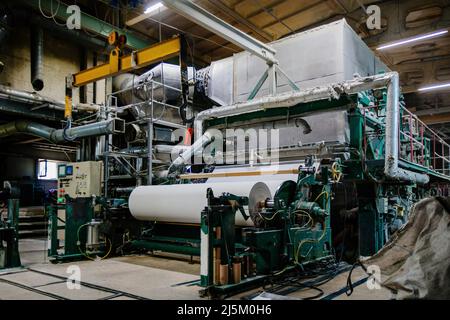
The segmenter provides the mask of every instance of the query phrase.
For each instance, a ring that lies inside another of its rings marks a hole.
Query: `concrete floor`
[[[31,300],[56,299],[82,299],[87,300],[106,299],[110,300],[137,299],[200,299],[198,291],[202,288],[196,284],[199,279],[200,266],[197,258],[192,261],[180,256],[141,256],[135,255],[96,261],[79,261],[70,263],[54,264],[49,262],[46,253],[47,239],[25,239],[20,241],[21,259],[24,267],[0,271],[0,299]],[[339,300],[358,299],[390,299],[390,294],[385,290],[369,290],[364,283],[355,288],[354,293],[348,298],[344,292],[334,298]],[[344,272],[320,287],[324,292],[322,298],[345,288],[348,272]],[[74,265],[79,266],[81,273],[81,284],[80,289],[69,289],[66,282],[69,276],[68,267]],[[304,289],[289,295],[290,298],[299,299],[316,295],[316,291],[309,289]],[[354,283],[365,277],[364,271],[355,268],[352,279]],[[253,293],[259,293],[258,289],[231,298],[238,299]]]

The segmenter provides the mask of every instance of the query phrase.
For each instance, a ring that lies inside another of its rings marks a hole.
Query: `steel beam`
[[[208,0],[211,4],[217,7],[218,9],[234,19],[234,20],[243,25],[244,25],[263,38],[268,41],[273,41],[274,39],[272,35],[255,25],[235,11],[233,10],[220,0]]]
[[[424,122],[424,123],[428,125],[439,124],[449,123],[450,121],[450,113],[440,113],[442,114],[425,115],[419,116],[420,120]]]
[[[146,40],[135,33],[128,30],[121,29],[85,13],[81,12],[81,28],[89,30],[107,38],[112,31],[116,31],[120,34],[125,34],[127,38],[127,43],[131,48],[139,49],[147,47],[151,42],[150,40]],[[54,14],[58,6],[57,2],[53,0],[22,0],[21,2],[39,11],[39,1],[42,9],[46,14],[50,14],[52,9]],[[70,15],[67,11],[68,5],[61,2],[55,17],[65,22]]]
[[[162,3],[180,15],[198,24],[206,29],[211,31],[243,49],[252,53],[264,60],[270,65],[277,64],[278,62],[275,57],[276,50],[269,46],[257,40],[251,36],[234,27],[222,20],[218,18],[199,6],[188,0],[162,0]]]
[[[25,103],[20,102],[11,100],[9,98],[5,98],[0,97],[0,113],[2,113],[1,120],[4,120],[5,114],[11,115],[13,117],[22,118],[31,118],[43,120],[48,121],[59,121],[60,119],[61,111],[55,110],[44,110],[34,111],[30,110],[30,105]]]
[[[409,110],[417,116],[419,117],[426,116],[433,116],[445,113],[448,114],[450,113],[450,106],[438,106],[440,107],[427,109],[419,110],[417,112],[417,108],[408,108]]]

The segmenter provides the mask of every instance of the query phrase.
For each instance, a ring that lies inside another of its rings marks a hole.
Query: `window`
[[[39,159],[38,168],[38,178],[44,180],[56,180],[57,178],[57,171],[58,161],[47,160],[43,159]]]

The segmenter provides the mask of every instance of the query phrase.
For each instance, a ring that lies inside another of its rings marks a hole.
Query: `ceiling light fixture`
[[[407,44],[436,37],[443,35],[448,33],[448,30],[441,30],[432,33],[421,35],[406,39],[393,42],[385,45],[379,46],[381,47],[376,48],[376,50],[382,50]]]
[[[443,84],[438,84],[426,87],[420,88],[419,87],[418,91],[427,91],[441,89],[446,88],[450,88],[450,83],[445,83]]]
[[[160,2],[158,2],[154,4],[145,9],[144,13],[127,21],[126,24],[128,26],[132,26],[141,22],[166,10],[167,8]]]
[[[145,14],[149,14],[160,9],[165,6],[160,2],[155,3],[157,4],[152,5],[145,10],[144,13]]]

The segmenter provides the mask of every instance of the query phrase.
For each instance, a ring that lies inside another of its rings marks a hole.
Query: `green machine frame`
[[[397,219],[406,222],[410,208],[417,201],[427,196],[437,194],[436,185],[450,185],[450,168],[442,168],[447,174],[436,170],[439,165],[436,161],[440,155],[435,153],[441,148],[442,139],[430,130],[405,108],[403,99],[400,95],[400,124],[399,143],[400,149],[399,168],[430,176],[430,183],[426,185],[386,179],[384,175],[385,163],[385,123],[387,99],[387,88],[374,89],[353,94],[343,94],[337,99],[324,99],[283,108],[281,107],[208,120],[204,124],[204,128],[235,128],[246,122],[280,119],[287,119],[329,110],[341,110],[347,112],[349,142],[334,156],[340,159],[342,174],[341,184],[355,187],[354,208],[358,208],[358,247],[354,255],[369,256],[377,252],[388,241],[387,226]],[[414,130],[413,122],[416,122],[420,130]],[[349,157],[343,157],[342,153],[347,153]],[[424,134],[424,129],[430,131]],[[445,146],[445,151],[450,147]]]
[[[285,272],[317,260],[331,258],[330,198],[333,181],[330,168],[335,162],[322,159],[320,165],[313,166],[311,162],[299,168],[298,182],[285,181],[278,189],[273,201],[268,199],[262,205],[263,209],[251,218],[256,227],[235,227],[235,215],[239,210],[245,219],[250,219],[243,208],[248,202],[248,198],[226,193],[214,198],[213,190],[208,189],[207,194],[208,203],[201,215],[201,285],[206,288],[201,293],[213,297],[233,294],[260,285],[267,277],[279,276]]]
[[[19,219],[19,199],[6,199],[7,213],[7,221],[0,221],[0,269],[7,268],[11,268],[20,267],[21,263],[19,251],[19,225],[18,227]],[[3,246],[4,241],[6,243],[6,247]]]
[[[49,239],[48,256],[54,262],[58,262],[82,259],[86,258],[86,251],[87,231],[85,227],[91,222],[94,217],[94,208],[92,198],[79,198],[73,199],[66,197],[66,204],[52,204],[47,206],[46,209],[48,220],[48,235]],[[59,229],[64,231],[64,238],[60,240],[58,233]],[[58,216],[58,212],[64,212],[64,219]],[[64,242],[62,246],[60,242]]]

